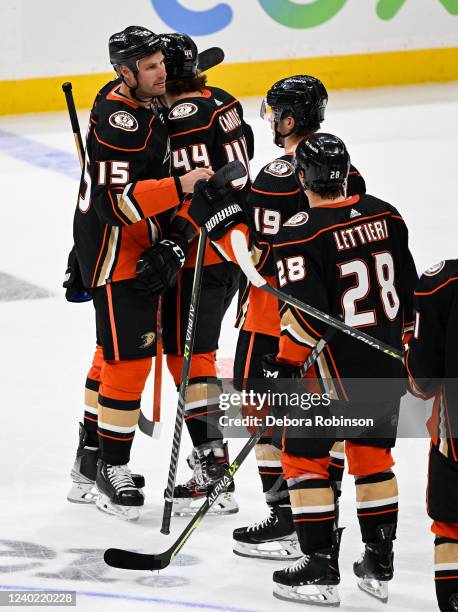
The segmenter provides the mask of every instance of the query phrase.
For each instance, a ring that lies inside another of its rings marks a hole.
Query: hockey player
[[[295,156],[296,175],[309,201],[310,210],[299,212],[284,224],[273,243],[278,285],[283,291],[336,317],[341,316],[353,327],[370,326],[372,335],[396,347],[402,347],[402,336],[411,329],[413,290],[416,279],[415,267],[408,248],[407,228],[395,208],[379,199],[366,195],[347,197],[346,190],[350,161],[345,145],[335,136],[318,133],[298,144]],[[353,566],[362,588],[385,601],[387,597],[387,582],[393,575],[393,542],[397,520],[397,483],[391,468],[394,464],[390,449],[395,443],[395,421],[402,392],[403,369],[400,363],[346,335],[337,334],[318,360],[318,369],[337,397],[345,396],[344,378],[394,379],[395,383],[384,389],[383,396],[371,398],[371,414],[388,414],[388,424],[369,431],[370,438],[348,440],[345,448],[350,472],[356,479],[358,517],[365,549],[363,558]],[[289,489],[294,524],[304,556],[292,567],[274,573],[275,594],[281,598],[323,605],[337,605],[339,598],[335,587],[339,583],[338,554],[341,530],[334,530],[335,501],[329,478],[329,453],[334,441],[331,437],[309,441],[301,431],[284,431],[282,465]],[[281,310],[281,333],[278,355],[268,355],[263,360],[263,370],[272,378],[299,377],[301,366],[312,348],[326,331],[323,325],[286,304]],[[219,224],[212,223],[211,238],[218,241],[239,223],[242,215],[230,206],[231,194],[217,202],[204,199],[198,189],[189,213],[201,224],[211,217],[221,219]],[[226,251],[230,251],[230,241],[225,241]],[[368,404],[364,395],[363,407]]]
[[[193,40],[185,34],[173,33],[162,36],[167,72],[166,94],[161,98],[165,107],[162,111],[170,133],[172,168],[172,174],[179,177],[195,168],[210,167],[215,171],[234,159],[240,159],[248,169],[253,147],[252,129],[244,122],[242,106],[233,96],[221,89],[207,85],[207,77],[200,72],[198,50]],[[223,317],[237,290],[240,276],[239,268],[232,263],[225,261],[207,244],[203,270],[198,320],[185,407],[185,421],[195,449],[188,460],[194,475],[185,484],[176,486],[174,492],[173,513],[180,515],[194,514],[211,485],[229,465],[228,450],[218,426],[220,384],[217,378],[216,354]],[[175,384],[179,385],[183,360],[183,348],[188,320],[197,246],[195,238],[184,267],[179,275],[177,284],[163,295],[163,341],[169,370],[173,376]],[[232,492],[221,494],[217,504],[212,505],[212,513],[223,514],[237,512],[238,508]],[[187,215],[185,206],[175,219],[191,241],[199,230]],[[145,253],[143,259],[148,258],[150,270],[160,269],[161,261],[155,259],[157,252],[153,249],[150,254]],[[234,189],[242,190],[249,186],[249,172],[245,177],[234,182]]]
[[[322,133],[313,136],[297,147],[295,161],[296,175],[309,200],[310,210],[292,217],[277,235],[274,245],[278,284],[283,291],[335,317],[342,316],[350,326],[369,328],[372,335],[400,349],[404,334],[411,330],[413,290],[416,280],[416,271],[408,246],[408,233],[402,218],[394,207],[372,196],[364,195],[346,196],[346,184],[350,163],[349,155],[343,142],[335,136]],[[295,526],[304,556],[292,566],[274,573],[274,594],[281,599],[331,605],[339,602],[336,586],[340,580],[338,562],[341,529],[333,530],[335,505],[328,470],[331,439],[306,439],[296,436],[297,432],[287,427],[282,454],[282,463],[289,489]],[[353,565],[361,588],[379,599],[387,600],[387,582],[393,578],[393,549],[397,520],[397,487],[391,450],[395,443],[396,427],[391,427],[391,439],[377,425],[363,438],[347,439],[345,448],[350,473],[355,477],[358,518],[365,549],[362,559]],[[321,375],[331,380],[335,396],[346,398],[345,379],[364,378],[403,379],[401,363],[344,334],[337,334],[317,361]],[[282,332],[278,355],[266,355],[262,364],[267,375],[288,378],[299,377],[300,367],[326,328],[316,320],[285,304],[281,311]],[[386,413],[396,420],[402,388],[395,384],[387,389],[383,397],[370,397],[371,415]],[[317,592],[309,596],[300,588],[306,585],[315,585]]]
[[[437,601],[441,612],[458,612],[458,606],[458,438],[457,434],[458,378],[458,364],[456,358],[456,348],[458,344],[458,259],[443,261],[426,271],[420,278],[415,293],[415,330],[409,344],[406,360],[412,393],[424,399],[434,398],[433,412],[428,422],[428,427],[431,437],[431,446],[429,458],[427,501],[428,514],[433,519],[432,530],[435,535],[435,580]]]
[[[170,178],[170,153],[168,133],[157,112],[155,98],[165,93],[165,74],[161,38],[146,28],[131,26],[109,38],[110,60],[119,78],[103,87],[92,108],[86,142],[86,153],[74,223],[74,239],[84,287],[91,291],[96,314],[97,348],[86,385],[84,425],[80,426],[80,441],[72,474],[74,485],[69,494],[70,501],[92,502],[91,486],[96,482],[96,503],[99,508],[128,520],[138,518],[138,509],[145,501],[139,489],[142,479],[133,480],[128,465],[130,452],[139,414],[141,396],[155,350],[155,329],[157,298],[144,293],[144,287],[136,278],[136,264],[142,252],[154,243],[163,256],[162,270],[153,289],[157,292],[170,285],[184,262],[187,242],[171,220],[184,194],[192,191],[196,180],[211,177],[211,169],[197,169],[180,178]]]
[[[308,203],[295,178],[292,164],[295,150],[299,142],[317,131],[324,120],[328,97],[327,91],[320,80],[308,75],[296,75],[276,81],[269,90],[261,106],[261,117],[270,124],[275,144],[284,150],[284,154],[263,167],[252,185],[247,204],[252,245],[258,270],[270,284],[275,285],[275,266],[271,247],[277,233],[285,221],[298,212],[308,208]],[[276,559],[294,558],[300,555],[291,513],[289,496],[281,465],[281,433],[278,429],[272,436],[265,436],[255,448],[259,474],[270,514],[265,520],[234,530],[234,552],[242,556]],[[239,314],[239,334],[234,367],[234,386],[238,389],[255,390],[258,381],[263,377],[261,360],[264,354],[277,352],[280,333],[280,319],[277,300],[257,287],[247,285],[241,300]],[[338,495],[343,473],[343,445],[337,442],[332,451],[331,479]],[[348,183],[348,194],[365,193],[365,183],[358,171],[352,165]]]

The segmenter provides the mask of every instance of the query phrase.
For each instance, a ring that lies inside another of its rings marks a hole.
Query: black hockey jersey
[[[121,94],[118,80],[109,83],[99,92],[91,112],[86,142],[86,153],[78,200],[74,220],[74,240],[85,286],[90,287],[102,285],[109,280],[114,281],[135,277],[136,263],[142,252],[148,248],[159,238],[170,220],[171,214],[180,203],[181,191],[178,179],[170,178],[170,149],[167,129],[156,111],[139,105]]]
[[[211,167],[216,171],[231,161],[240,160],[247,169],[247,176],[233,182],[232,187],[240,190],[249,183],[249,160],[252,155],[246,136],[251,130],[244,121],[242,107],[239,101],[224,90],[214,87],[204,87],[201,96],[184,98],[175,102],[165,114],[167,125],[170,133],[172,154],[172,173],[179,176],[197,167]]]
[[[360,329],[398,349],[402,348],[402,337],[412,326],[413,293],[417,277],[414,263],[408,247],[408,231],[402,218],[394,207],[370,195],[356,195],[343,202],[316,207],[298,213],[287,221],[276,237],[273,247],[277,270],[277,280],[279,289],[335,317],[342,316],[347,324]],[[341,378],[403,378],[402,363],[342,333],[337,333],[327,347],[327,363],[321,365],[326,377]],[[279,358],[301,364],[326,328],[324,324],[287,305],[281,307],[281,333]]]
[[[252,250],[257,270],[271,283],[275,281],[275,265],[271,247],[275,237],[284,223],[296,213],[309,208],[308,200],[299,186],[295,177],[293,166],[294,155],[290,153],[278,158],[262,168],[252,186],[248,197],[247,206],[248,221],[251,231]],[[243,326],[244,330],[279,336],[279,325],[278,304],[276,299],[258,288],[247,286],[241,293],[238,308],[237,327]],[[356,168],[351,166],[348,181],[347,190],[349,195],[364,194],[366,189],[364,180]]]
[[[183,98],[177,101],[168,109],[161,109],[169,130],[171,142],[172,175],[179,176],[199,167],[211,167],[215,172],[232,160],[240,160],[248,170],[246,176],[231,183],[234,189],[247,191],[251,183],[249,169],[249,160],[253,154],[253,138],[251,129],[243,118],[243,110],[240,102],[224,90],[214,87],[204,87],[201,96]],[[222,263],[223,259],[213,248],[206,248],[204,266]],[[194,267],[197,248],[197,239],[190,247],[185,267]],[[179,214],[187,218],[186,210],[182,210]]]
[[[443,261],[432,267],[423,274],[418,282],[415,293],[415,323],[414,334],[410,341],[406,361],[412,392],[425,399],[435,397],[433,412],[428,424],[432,439],[442,453],[455,461],[458,461],[458,361],[457,357],[458,341],[458,259]]]

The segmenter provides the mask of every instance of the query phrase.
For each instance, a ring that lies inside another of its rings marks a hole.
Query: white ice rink
[[[2,424],[0,431],[0,589],[41,587],[77,591],[77,610],[238,610],[243,611],[298,610],[297,606],[273,599],[271,574],[280,565],[271,561],[257,561],[233,556],[230,536],[234,528],[263,517],[265,508],[252,455],[235,478],[240,513],[226,518],[206,518],[189,540],[174,565],[160,573],[131,573],[106,567],[102,559],[103,549],[113,546],[156,552],[166,548],[188,519],[173,519],[173,534],[167,538],[158,533],[177,396],[166,373],[163,397],[163,432],[159,442],[138,434],[133,449],[132,468],[147,475],[147,504],[139,523],[128,524],[98,512],[95,507],[68,504],[66,498],[83,404],[83,385],[94,345],[93,305],[67,304],[60,288],[68,250],[72,242],[72,219],[78,184],[79,169],[66,114],[0,117],[0,157],[2,198],[0,232],[0,320]],[[411,247],[419,272],[444,258],[457,258],[457,215],[458,85],[331,93],[324,129],[342,137],[348,145],[352,159],[367,181],[368,192],[390,201],[402,212],[410,230]],[[341,610],[346,611],[435,611],[432,563],[433,540],[425,510],[427,439],[400,440],[394,452],[400,491],[399,531],[395,547],[396,576],[390,586],[390,601],[386,607],[358,591],[350,566],[362,550],[355,515],[353,482],[346,476],[343,488],[341,524],[345,526],[341,555]],[[258,101],[247,101],[247,115],[256,132],[255,170],[280,153],[271,142],[270,129],[257,116]],[[16,286],[6,274],[34,285],[51,295],[37,299],[9,299]],[[232,358],[236,341],[232,311],[227,315],[219,353],[221,358]],[[145,393],[143,407],[147,413],[151,405],[151,393]],[[186,432],[181,464],[190,443]],[[243,442],[231,442],[232,456]],[[183,464],[179,479],[189,476]],[[80,114],[84,131],[87,113]]]

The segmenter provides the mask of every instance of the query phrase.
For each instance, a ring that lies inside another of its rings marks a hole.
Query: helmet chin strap
[[[295,130],[293,129],[289,132],[285,134],[281,134],[278,130],[278,122],[275,123],[274,135],[275,133],[274,143],[280,148],[285,148],[284,142],[281,141],[281,139],[284,139],[294,134]]]

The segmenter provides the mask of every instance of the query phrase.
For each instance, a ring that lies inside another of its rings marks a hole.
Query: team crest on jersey
[[[434,265],[428,269],[424,272],[424,275],[429,276],[433,276],[437,274],[443,269],[445,265],[445,261],[442,261],[437,264]]]
[[[109,116],[109,122],[113,127],[127,131],[136,131],[138,128],[138,123],[134,116],[129,113],[125,111],[118,111]]]
[[[284,226],[290,227],[294,227],[298,226],[303,225],[309,220],[309,215],[305,212],[299,212],[292,216],[288,221],[284,223]]]
[[[139,348],[147,348],[153,345],[156,337],[156,333],[151,331],[146,333],[141,336],[142,342],[142,343]]]
[[[293,172],[293,168],[291,164],[284,160],[275,160],[266,167],[264,171],[269,174],[280,177],[286,177],[291,176]]]
[[[194,104],[190,102],[186,102],[181,104],[180,104],[171,110],[168,116],[168,119],[175,120],[191,116],[198,112],[198,107]]]

